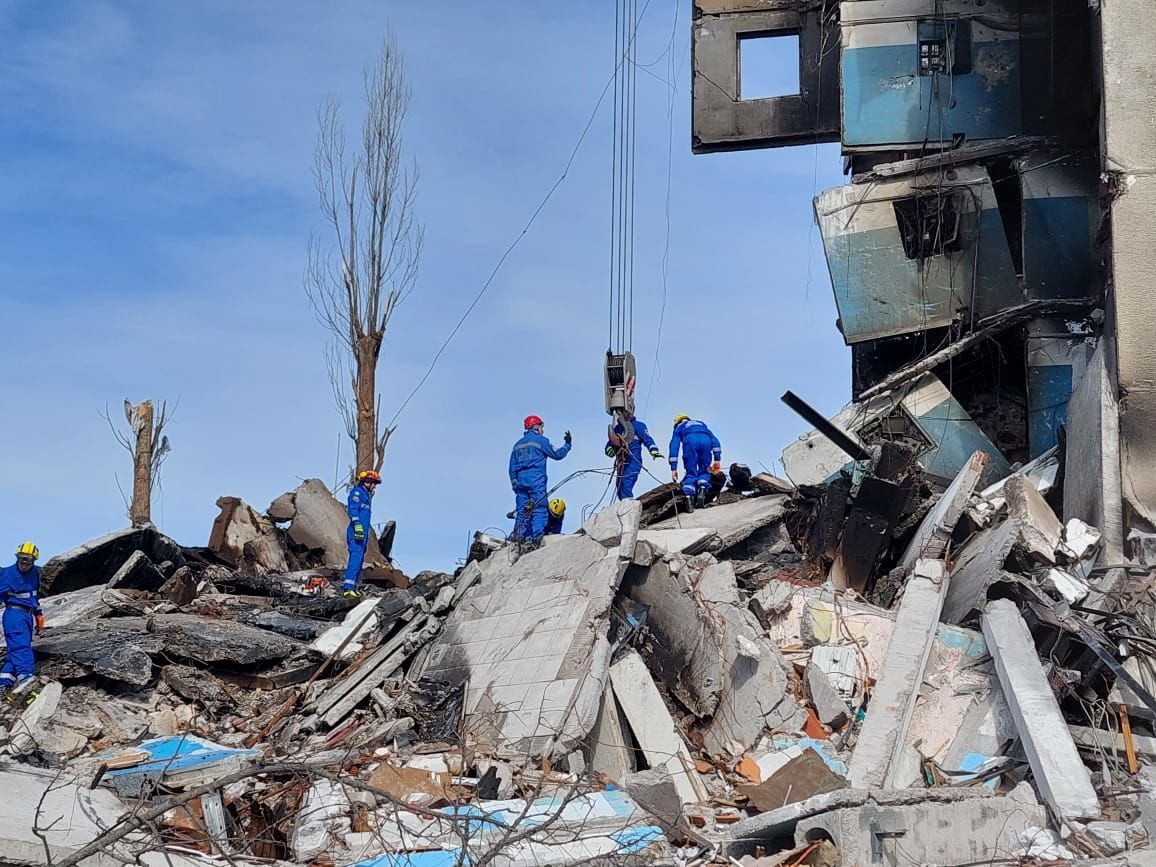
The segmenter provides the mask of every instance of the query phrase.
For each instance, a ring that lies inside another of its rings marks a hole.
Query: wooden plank
[[[429,618],[423,615],[416,618],[404,627],[399,632],[371,654],[366,660],[348,673],[343,679],[329,687],[314,703],[315,711],[321,716],[361,683],[364,678],[372,676],[377,667],[390,658],[398,648],[404,645],[407,639],[425,626]]]

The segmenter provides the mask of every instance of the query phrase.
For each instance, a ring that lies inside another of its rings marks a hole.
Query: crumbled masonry
[[[1033,476],[1015,475],[979,491],[989,458],[978,450],[947,486],[928,485],[917,469],[861,593],[831,579],[837,551],[854,549],[853,534],[872,530],[853,516],[877,472],[896,477],[882,453],[867,466],[851,464],[828,481],[796,488],[777,479],[685,516],[673,484],[603,509],[574,534],[547,537],[535,551],[496,543],[453,575],[424,572],[412,581],[390,567],[362,600],[341,598],[338,567],[252,570],[253,555],[300,566],[298,544],[283,533],[266,537],[276,548],[186,549],[156,532],[111,534],[49,563],[72,586],[43,598],[49,626],[36,645],[41,683],[31,704],[3,710],[9,782],[36,799],[55,781],[36,829],[66,821],[66,803],[91,802],[100,826],[60,825],[49,837],[55,860],[116,852],[195,866],[217,857],[378,866],[492,855],[500,863],[570,864],[601,855],[657,862],[784,852],[828,837],[827,856],[865,864],[900,845],[926,863],[964,864],[1002,854],[1062,850],[1077,859],[1142,848],[1156,816],[1141,772],[1156,755],[1156,710],[1130,692],[1128,732],[1083,713],[1083,704],[1118,680],[1087,643],[1092,628],[1113,649],[1119,628],[1142,629],[1131,615],[1096,626],[1063,595],[1076,581],[1094,585],[1104,541],[1093,526],[1057,517]],[[0,845],[25,853],[29,831],[0,818]],[[142,809],[156,813],[149,826],[131,827],[120,819]],[[1144,645],[1133,642],[1124,663],[1147,662]],[[247,526],[273,525],[270,517],[241,510]],[[966,834],[927,833],[943,824],[966,826]]]
[[[827,421],[791,392],[784,399],[814,426],[781,452],[785,478],[736,463],[713,505],[689,513],[675,483],[594,512],[575,533],[549,536],[533,549],[478,531],[460,569],[407,576],[390,561],[395,523],[367,545],[364,599],[337,592],[346,558],[346,511],[316,478],[277,497],[265,512],[225,495],[206,548],[184,547],[151,526],[111,532],[43,564],[44,634],[36,638],[37,682],[0,708],[1,865],[324,865],[328,867],[531,867],[590,864],[710,865],[1156,865],[1156,426],[1152,230],[1156,222],[1155,18],[1126,3],[1012,0],[693,0],[692,147],[697,153],[840,141],[850,182],[817,195],[814,212],[851,361],[851,403]],[[750,39],[787,35],[799,46],[798,93],[764,99],[743,97],[739,50]],[[751,393],[796,386],[782,370],[757,372]]]

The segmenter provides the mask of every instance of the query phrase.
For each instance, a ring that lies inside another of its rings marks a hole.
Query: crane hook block
[[[605,396],[605,411],[612,416],[620,414],[629,419],[633,418],[635,409],[636,367],[632,353],[617,354],[607,351],[604,370]]]

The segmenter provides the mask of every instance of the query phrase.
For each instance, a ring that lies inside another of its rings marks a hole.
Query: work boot
[[[700,489],[697,493],[695,505],[699,508],[706,508],[706,489]]]
[[[693,513],[695,510],[695,505],[694,496],[687,494],[684,498],[687,513]]]
[[[352,598],[361,598],[363,594],[360,589],[354,588],[349,589],[345,589],[342,594],[343,597]]]

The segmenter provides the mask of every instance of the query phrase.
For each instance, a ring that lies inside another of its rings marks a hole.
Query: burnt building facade
[[[693,0],[693,150],[700,153],[839,141],[848,183],[817,194],[814,205],[838,312],[837,326],[852,353],[850,422],[901,407],[925,441],[923,463],[949,479],[978,443],[999,467],[1028,461],[1055,450],[1081,456],[1065,487],[1065,511],[1103,527],[1109,555],[1120,552],[1126,525],[1151,529],[1156,513],[1156,352],[1154,345],[1156,274],[1147,234],[1156,222],[1156,25],[1139,3],[1109,4],[1071,0]],[[743,99],[742,52],[752,41],[784,38],[799,51],[799,93],[762,99]]]

